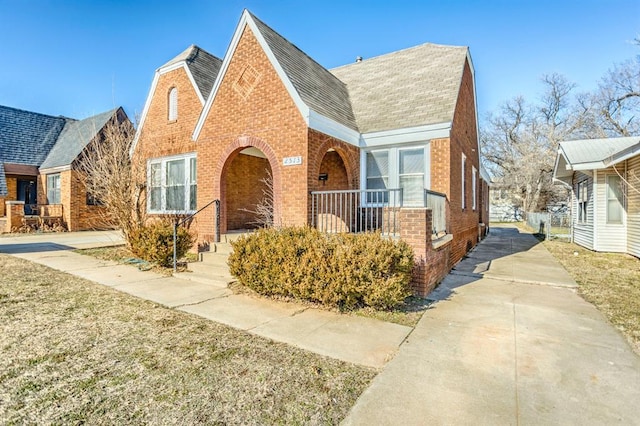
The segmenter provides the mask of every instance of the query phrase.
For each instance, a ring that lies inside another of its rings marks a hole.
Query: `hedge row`
[[[233,252],[228,261],[231,273],[244,285],[263,295],[288,297],[316,302],[346,310],[364,306],[369,306],[379,309],[391,309],[411,294],[410,284],[414,260],[413,250],[404,242],[385,239],[378,233],[352,234],[324,234],[312,228],[290,228],[264,229],[243,237],[233,243]]]

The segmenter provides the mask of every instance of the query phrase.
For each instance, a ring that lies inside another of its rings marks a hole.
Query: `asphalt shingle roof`
[[[427,43],[422,45],[363,60],[352,64],[332,69],[332,73],[347,85],[358,128],[361,133],[365,133],[448,122],[452,122],[468,49],[460,46],[450,46]]]
[[[605,162],[610,157],[624,150],[640,143],[640,137],[622,137],[620,138],[607,138],[565,141],[560,142],[560,146],[569,164],[574,165],[586,163]]]
[[[4,163],[24,164],[39,167],[55,144],[66,123],[72,120],[64,117],[57,117],[26,111],[0,105],[0,195],[7,195],[7,189],[4,170]]]
[[[250,14],[275,57],[304,103],[312,110],[354,130],[358,129],[346,85],[330,72],[315,61],[293,44],[280,35],[256,17]]]
[[[106,124],[110,118],[119,110],[115,109],[78,121],[74,120],[69,120],[60,134],[56,143],[40,166],[43,169],[69,165],[74,161],[87,145],[98,133]]]
[[[180,62],[185,62],[189,69],[201,94],[205,100],[209,97],[215,80],[218,74],[222,64],[222,60],[209,53],[195,45],[191,45],[178,55],[163,65],[161,69]]]

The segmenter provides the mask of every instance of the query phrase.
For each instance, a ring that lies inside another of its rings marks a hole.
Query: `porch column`
[[[426,297],[447,274],[450,270],[449,258],[451,247],[451,236],[447,235],[435,241],[432,238],[432,210],[425,208],[400,208],[400,237],[413,248],[415,264],[412,281],[413,293],[420,297]]]
[[[17,228],[21,227],[23,223],[24,213],[24,201],[6,201],[6,219],[5,232],[10,233],[13,228]]]

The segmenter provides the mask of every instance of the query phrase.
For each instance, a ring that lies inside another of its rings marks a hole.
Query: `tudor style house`
[[[117,121],[121,123],[128,119],[121,107],[81,120],[58,116],[52,116],[1,106],[0,108],[0,232],[9,232],[26,224],[47,220],[59,221],[70,231],[94,229],[101,226],[102,208],[96,200],[88,196],[78,170],[78,163],[90,143],[98,139],[108,124]]]
[[[640,258],[640,137],[624,137],[618,138],[565,141],[560,143],[554,169],[554,180],[565,185],[571,189],[572,234],[574,242],[586,248],[597,251],[628,253]]]
[[[268,205],[276,225],[315,225],[329,231],[355,231],[376,228],[407,240],[416,248],[416,257],[436,272],[423,279],[421,294],[443,276],[481,238],[488,222],[488,181],[480,166],[474,72],[468,48],[426,44],[327,70],[245,9],[223,60],[193,45],[156,70],[130,154],[147,161],[147,212],[153,215],[199,212],[192,223],[201,245],[216,241],[227,232],[256,226],[256,206],[270,192],[274,199]],[[209,203],[219,199],[219,208]]]

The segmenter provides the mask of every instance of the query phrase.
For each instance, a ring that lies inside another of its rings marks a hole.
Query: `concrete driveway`
[[[520,233],[514,228],[493,228],[490,236],[462,261],[431,296],[437,301],[432,309],[428,310],[395,357],[374,380],[355,405],[344,423],[348,425],[413,425],[436,424],[459,425],[581,425],[640,424],[640,360],[617,330],[610,325],[599,311],[576,294],[574,281],[534,236]]]

